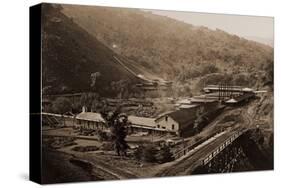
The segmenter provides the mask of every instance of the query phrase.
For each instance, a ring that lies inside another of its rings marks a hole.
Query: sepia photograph
[[[43,184],[88,181],[118,180],[225,173],[274,170],[274,81],[273,77],[274,67],[274,18],[270,17],[143,9],[42,3],[40,7],[41,13],[41,62],[34,62],[41,65],[41,111],[36,113],[40,116],[41,124],[30,124],[31,128],[40,126],[42,143],[41,150],[41,176]]]

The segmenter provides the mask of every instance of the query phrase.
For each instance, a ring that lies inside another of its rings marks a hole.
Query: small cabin
[[[105,120],[102,118],[101,114],[92,112],[82,112],[76,116],[76,127],[77,127],[90,130],[102,130],[106,129]]]

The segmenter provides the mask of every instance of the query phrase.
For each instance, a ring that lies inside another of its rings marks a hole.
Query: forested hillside
[[[190,79],[196,78],[214,73],[220,73],[221,77],[225,78],[224,74],[232,74],[234,78],[231,78],[234,85],[241,80],[247,84],[262,85],[272,80],[267,73],[272,72],[273,60],[273,50],[271,47],[232,35],[220,30],[213,30],[203,27],[197,27],[166,17],[153,14],[149,12],[135,9],[130,9],[110,8],[90,6],[78,6],[64,5],[62,12],[68,16],[92,35],[117,53],[121,54],[136,62],[140,65],[167,79],[184,83]],[[246,74],[251,72],[251,75]],[[254,77],[259,76],[259,78]]]
[[[206,84],[214,84],[220,82],[226,82],[232,84],[249,86],[261,88],[273,84],[273,49],[265,45],[243,39],[220,30],[213,31],[203,27],[198,27],[145,11],[134,9],[128,9],[65,5],[61,6],[56,6],[45,4],[43,8],[44,13],[42,18],[43,34],[43,77],[44,93],[62,93],[83,92],[91,90],[91,73],[98,73],[95,89],[99,87],[99,93],[113,93],[118,94],[120,88],[130,88],[128,81],[132,83],[137,82],[136,77],[118,63],[114,57],[127,58],[127,64],[140,70],[142,74],[158,77],[174,82],[172,91],[175,96],[186,95],[198,90]],[[112,90],[112,84],[116,87],[116,91]]]
[[[135,82],[136,78],[117,63],[113,56],[119,56],[95,38],[89,34],[72,20],[60,12],[61,10],[61,6],[55,6],[48,4],[43,4],[43,12],[44,12],[42,20],[43,32],[42,38],[43,42],[42,52],[43,56],[42,60],[43,80],[43,93],[46,94],[71,93],[76,92],[86,92],[91,90],[98,89],[98,93],[106,93],[110,94],[112,92],[111,85],[112,81],[128,80],[131,82]],[[93,81],[91,75],[95,77],[95,86],[91,85]],[[122,83],[117,87],[121,87]]]

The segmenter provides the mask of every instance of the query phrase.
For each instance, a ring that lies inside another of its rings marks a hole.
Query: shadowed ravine
[[[273,160],[271,154],[264,154],[266,153],[259,148],[262,147],[251,138],[251,132],[249,131],[238,139],[229,147],[223,152],[214,158],[211,163],[205,166],[200,166],[193,170],[192,174],[220,173],[227,172],[239,172],[248,171],[269,170],[273,170]]]

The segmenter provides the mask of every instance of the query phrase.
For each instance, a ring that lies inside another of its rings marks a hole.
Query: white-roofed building
[[[238,101],[233,98],[230,99],[225,102],[226,103],[233,104],[238,103],[236,102]]]
[[[186,109],[193,108],[198,106],[198,104],[181,104],[179,107],[179,109]]]
[[[143,132],[151,133],[155,134],[159,133],[159,134],[167,132],[174,132],[163,128],[159,127],[156,126],[156,123],[154,118],[141,117],[135,116],[128,116],[128,119],[131,124],[129,129],[130,133]]]
[[[76,116],[76,126],[81,127],[85,129],[101,130],[106,129],[105,125],[105,121],[102,117],[100,113],[88,112],[82,112]]]
[[[149,129],[157,127],[155,125],[155,123],[154,118],[139,117],[137,116],[128,116],[128,120],[131,122],[131,126],[139,127],[143,127],[141,128],[145,127]]]
[[[128,120],[130,124],[128,128],[129,133],[145,132],[148,133],[155,133],[155,134],[159,133],[172,132],[170,131],[156,126],[155,119],[153,118],[142,117],[134,116],[128,116]],[[106,123],[100,113],[88,112],[82,112],[75,117],[76,123],[75,127],[84,129],[89,130],[108,130],[108,127],[106,127]]]

